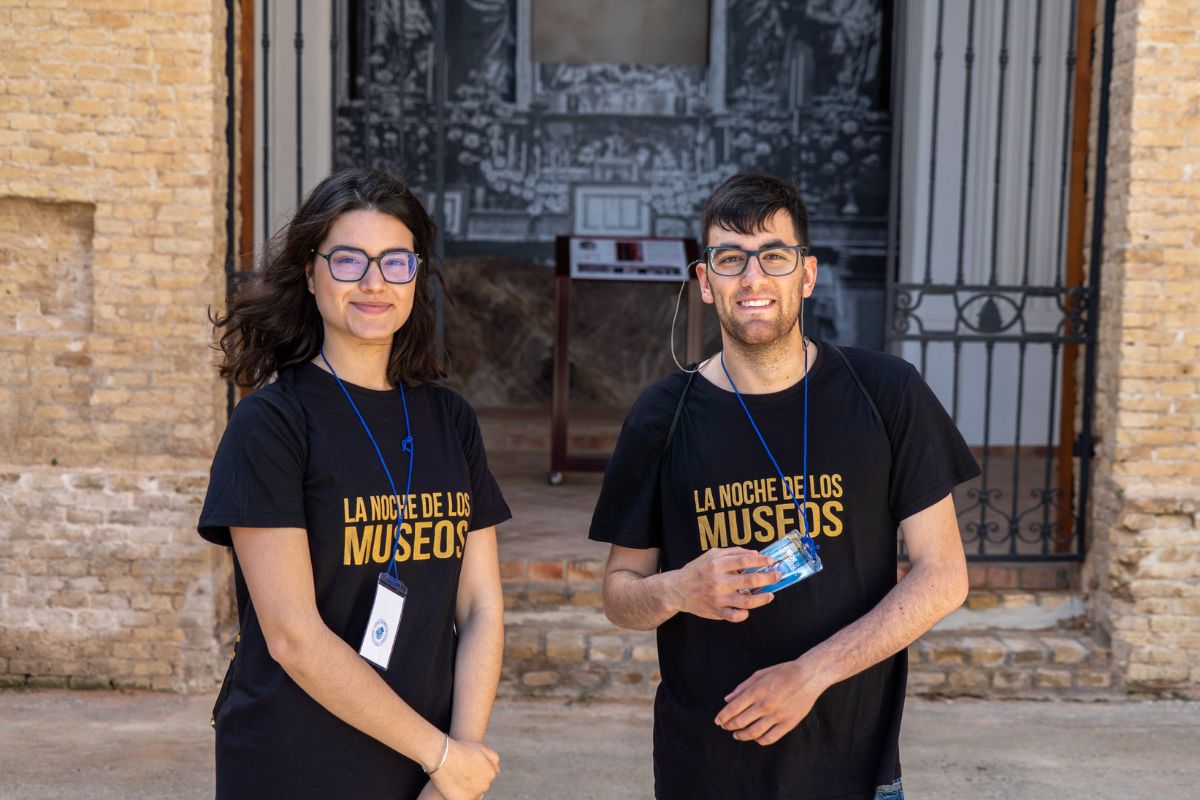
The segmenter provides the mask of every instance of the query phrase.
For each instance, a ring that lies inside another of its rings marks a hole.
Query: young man
[[[817,263],[808,253],[807,211],[791,185],[767,175],[736,175],[717,188],[703,212],[706,259],[698,268],[702,298],[715,306],[722,332],[722,352],[703,363],[697,375],[674,374],[645,389],[626,419],[598,500],[589,537],[612,544],[604,581],[605,612],[616,625],[636,629],[656,628],[662,681],[655,700],[654,763],[656,797],[661,800],[811,798],[901,798],[898,740],[906,683],[906,647],[962,603],[968,589],[964,555],[950,491],[979,469],[949,417],[911,364],[891,356],[808,341],[801,330],[802,303],[816,284]],[[757,551],[794,529],[809,532],[819,549],[823,570],[775,594],[738,591],[769,585],[779,578],[774,572],[741,573],[771,563]],[[912,569],[897,583],[897,528],[903,532]]]

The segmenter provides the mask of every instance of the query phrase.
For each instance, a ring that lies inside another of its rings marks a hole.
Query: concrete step
[[[1045,591],[999,590],[984,588],[971,590],[964,605],[934,626],[938,632],[958,631],[962,632],[985,629],[1043,630],[1079,624],[1085,612],[1083,593],[1078,591]]]
[[[1006,698],[1011,699],[1086,699],[1107,696],[1113,688],[1109,652],[1083,630],[1061,629],[1040,630],[986,629],[967,631],[931,631],[910,647],[908,692],[919,696]],[[506,640],[501,692],[505,696],[559,697],[567,699],[652,697],[659,679],[654,632],[615,629],[598,609],[586,607],[563,607],[555,609],[506,611]]]
[[[910,647],[909,692],[916,695],[1034,699],[1098,697],[1111,691],[1110,655],[1078,623],[1083,607],[1079,592],[976,591],[961,608]],[[601,594],[602,563],[592,560],[553,562],[521,562],[502,565],[506,607],[506,644],[500,694],[510,696],[557,697],[567,699],[652,697],[659,679],[654,631],[627,631],[616,628],[603,616]]]
[[[1058,591],[1075,590],[1081,587],[1081,562],[1060,562],[1017,561],[1007,562],[974,562],[968,561],[968,575],[972,589],[1044,591],[1049,590]]]
[[[503,696],[557,697],[571,700],[648,698],[654,695],[659,679],[655,633],[651,631],[627,631],[614,627],[597,608],[581,606],[550,609],[505,611],[506,637],[500,691]]]
[[[596,610],[602,608],[601,590],[604,566],[603,562],[594,559],[564,560],[549,561],[503,561],[500,566],[506,609],[552,609],[562,606],[587,607]]]
[[[1109,651],[1084,630],[1067,628],[1038,630],[986,629],[975,630],[933,630],[909,647],[909,693],[924,696],[959,696],[1020,699],[1086,699],[1107,695],[1113,690]]]

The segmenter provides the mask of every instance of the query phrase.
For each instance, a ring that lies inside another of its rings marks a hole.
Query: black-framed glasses
[[[706,264],[709,270],[718,275],[731,277],[740,275],[746,268],[752,256],[757,257],[760,267],[764,274],[775,277],[785,276],[795,271],[801,259],[808,255],[808,247],[801,245],[772,245],[755,250],[748,250],[733,246],[718,245],[705,247]]]
[[[416,276],[421,260],[420,256],[406,249],[390,249],[373,258],[358,248],[339,246],[331,249],[329,253],[311,252],[327,260],[332,278],[340,282],[358,282],[364,278],[372,262],[377,262],[381,273],[386,282],[396,284],[404,284],[412,281]]]

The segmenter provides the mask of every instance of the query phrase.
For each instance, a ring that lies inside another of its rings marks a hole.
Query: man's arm
[[[739,570],[771,565],[771,558],[744,548],[713,548],[678,570],[659,572],[660,549],[637,549],[612,545],[606,567],[603,589],[604,610],[609,620],[619,627],[641,630],[654,629],[681,611],[708,619],[740,622],[747,618],[750,610],[765,605],[773,599],[773,594],[739,594],[740,589],[766,586],[779,580],[775,571],[739,574]]]
[[[867,614],[796,659],[755,672],[726,697],[727,704],[716,717],[715,724],[733,733],[736,739],[771,745],[799,724],[823,691],[904,649],[963,602],[969,589],[965,559],[951,494],[940,501],[900,522],[912,567],[908,574]]]

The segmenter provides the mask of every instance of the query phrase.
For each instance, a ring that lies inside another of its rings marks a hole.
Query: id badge
[[[400,580],[385,572],[379,575],[375,598],[359,652],[361,656],[382,670],[386,672],[391,657],[394,643],[397,636],[407,594],[407,587]]]
[[[779,575],[779,580],[770,585],[753,589],[740,589],[739,593],[748,594],[772,593],[792,585],[822,570],[823,565],[814,548],[802,538],[799,532],[793,528],[787,535],[761,550],[760,554],[772,558],[772,564],[766,567],[742,569],[741,573],[751,573],[774,569]]]

